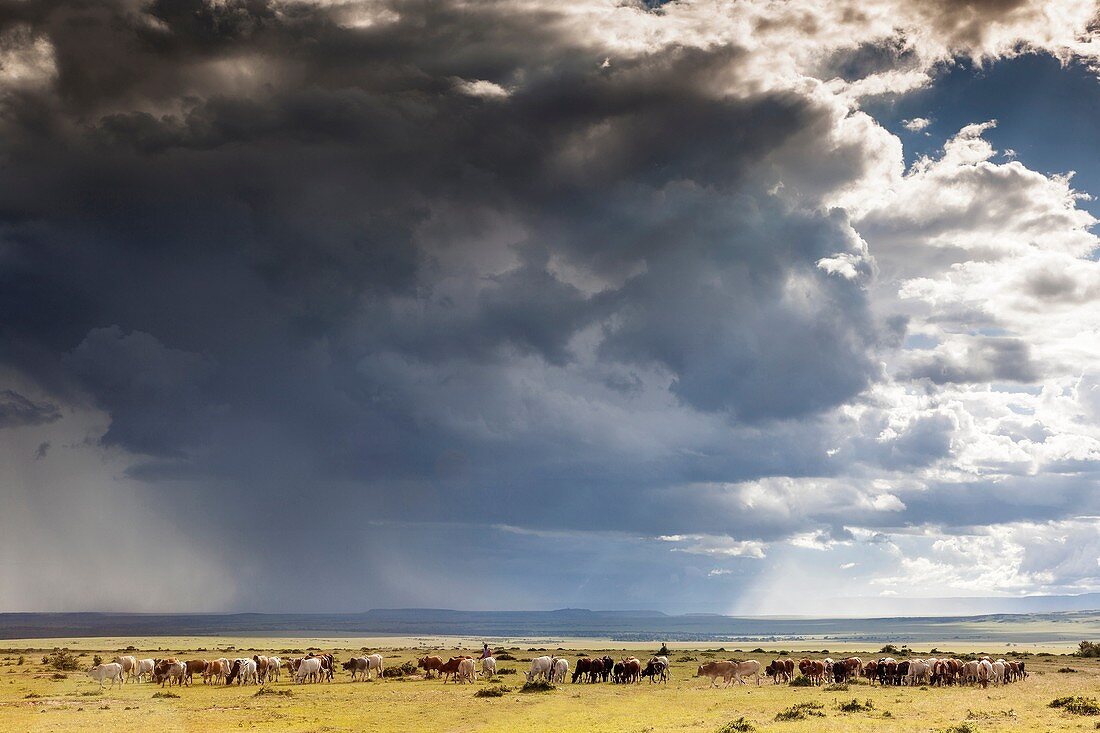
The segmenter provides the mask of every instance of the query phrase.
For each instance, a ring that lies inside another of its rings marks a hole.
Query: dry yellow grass
[[[153,730],[158,732],[227,730],[290,731],[501,731],[549,729],[560,731],[717,731],[730,721],[743,717],[759,731],[942,731],[968,722],[977,731],[1026,731],[1094,729],[1097,718],[1077,716],[1048,707],[1053,698],[1069,695],[1097,696],[1100,662],[1063,656],[1026,658],[1032,676],[1027,681],[998,688],[906,688],[853,685],[846,691],[765,684],[711,690],[706,681],[692,677],[699,660],[730,657],[768,659],[769,655],[728,652],[674,649],[673,679],[668,685],[565,684],[548,693],[522,694],[513,690],[521,684],[526,659],[539,654],[522,647],[511,651],[519,660],[498,663],[521,671],[502,678],[513,691],[500,698],[474,698],[474,692],[489,685],[486,681],[464,686],[419,679],[351,683],[341,669],[332,684],[296,685],[285,676],[274,688],[292,694],[256,696],[258,687],[194,686],[172,690],[179,698],[153,698],[160,686],[136,683],[105,690],[80,671],[57,680],[41,659],[55,642],[0,642],[0,731],[54,731]],[[90,666],[93,652],[108,660],[132,642],[138,656],[231,657],[319,646],[316,639],[201,639],[155,638],[136,640],[110,639],[66,640],[69,646],[83,654],[81,664]],[[389,667],[424,654],[424,640],[390,639],[400,646],[366,645],[385,655]],[[777,723],[776,713],[805,701],[820,703],[825,717]],[[330,639],[324,648],[344,659],[360,651],[362,640]],[[846,713],[839,706],[852,699],[871,702],[870,710]],[[453,647],[437,649],[443,657],[460,650]],[[564,652],[572,668],[578,652]],[[621,648],[608,650],[615,658],[629,652]],[[1073,674],[1056,671],[1066,666],[1079,670]],[[468,654],[475,651],[473,643],[463,647]]]

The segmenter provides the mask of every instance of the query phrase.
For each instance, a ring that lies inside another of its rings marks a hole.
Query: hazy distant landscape
[[[607,639],[617,641],[756,641],[830,638],[841,642],[878,644],[901,639],[911,643],[950,641],[1037,644],[1066,643],[1100,637],[1100,610],[1020,614],[850,619],[779,618],[744,618],[707,614],[671,615],[653,611],[594,611],[583,609],[565,609],[542,612],[516,611],[462,611],[439,609],[379,609],[357,614],[131,614],[109,613],[33,613],[0,615],[0,638],[11,639],[129,636],[283,636],[337,635],[341,636],[554,637]]]

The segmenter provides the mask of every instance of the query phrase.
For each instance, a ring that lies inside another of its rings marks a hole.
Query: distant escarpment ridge
[[[410,608],[406,609],[376,609],[360,613],[304,614],[230,613],[226,614],[144,614],[101,612],[0,614],[0,639],[83,637],[200,636],[470,636],[474,637],[597,638],[625,641],[779,641],[813,637],[855,642],[991,639],[1027,643],[1071,641],[1100,636],[1100,611],[1088,610],[1003,614],[861,618],[738,617],[709,614],[670,615],[654,611],[594,611],[583,609],[564,609],[549,611],[468,611]]]

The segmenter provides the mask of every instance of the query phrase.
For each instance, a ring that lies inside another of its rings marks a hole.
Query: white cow
[[[927,684],[931,673],[931,665],[927,661],[916,659],[910,661],[909,672],[907,678],[907,684],[913,686],[920,684]]]
[[[746,684],[744,677],[750,676],[754,676],[757,685],[761,685],[761,676],[762,666],[757,660],[747,660],[746,661],[734,662],[732,671],[734,680],[739,684]]]
[[[464,684],[468,681],[473,683],[476,669],[475,660],[468,658],[460,660],[456,676],[456,681],[460,684]]]
[[[569,665],[567,660],[562,658],[555,658],[553,662],[553,666],[551,674],[551,682],[558,683],[560,684],[565,682],[565,679],[568,673]]]
[[[367,666],[366,675],[367,679],[371,679],[371,671],[377,671],[377,677],[381,679],[384,675],[384,659],[382,655],[376,653],[366,656]]]
[[[978,662],[978,670],[977,679],[983,688],[987,687],[990,681],[993,677],[994,671],[992,663],[987,659],[983,659]]]
[[[530,669],[526,676],[527,681],[531,682],[541,676],[549,680],[553,665],[552,657],[547,656],[542,656],[532,659]]]
[[[322,673],[322,667],[320,658],[309,657],[301,660],[295,675],[295,681],[301,683],[308,679],[313,683],[320,680]]]
[[[133,680],[137,675],[138,659],[131,655],[119,656],[112,661],[121,665],[123,671],[124,677]]]
[[[993,674],[992,679],[995,685],[1000,685],[1004,683],[1007,666],[1006,662],[1003,660],[998,660],[992,663],[992,668]]]
[[[258,685],[258,670],[256,662],[252,659],[245,658],[241,658],[234,661],[240,663],[239,674],[237,680],[238,685],[245,685],[250,681]]]
[[[122,665],[113,661],[112,663],[101,664],[91,668],[87,673],[99,683],[102,688],[105,680],[110,680],[112,688],[116,682],[120,685],[124,682]]]
[[[492,657],[487,657],[482,659],[481,658],[482,674],[488,677],[496,676],[496,660]]]
[[[153,659],[143,659],[138,660],[137,679],[140,683],[143,677],[147,675],[151,678],[154,669],[155,663]]]
[[[278,682],[280,677],[280,672],[283,662],[279,657],[275,656],[268,657],[267,679],[271,681]]]

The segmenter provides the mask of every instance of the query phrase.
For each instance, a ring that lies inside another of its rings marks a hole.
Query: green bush
[[[839,709],[843,712],[851,713],[858,712],[866,712],[874,709],[873,701],[869,699],[864,702],[861,702],[855,698],[850,701],[839,704]]]
[[[180,696],[174,692],[168,691],[159,691],[152,694],[152,699],[160,699],[179,698]]]
[[[77,655],[66,649],[55,648],[51,653],[44,657],[43,663],[59,671],[76,671],[80,667]]]
[[[977,726],[970,722],[965,722],[944,729],[944,733],[979,733]]]
[[[1095,643],[1087,641],[1081,641],[1079,644],[1079,649],[1075,654],[1076,656],[1085,657],[1100,657],[1100,643]]]
[[[253,694],[253,697],[269,696],[271,695],[285,697],[293,697],[293,692],[289,689],[276,690],[275,688],[263,687]]]
[[[823,710],[824,706],[820,703],[811,701],[797,704],[785,710],[780,712],[775,717],[775,721],[780,722],[802,720],[812,716],[821,717],[825,717]]]
[[[505,694],[511,691],[511,688],[503,685],[495,685],[483,688],[474,693],[474,697],[480,698],[493,697],[501,697]]]
[[[1054,699],[1048,706],[1052,708],[1059,708],[1063,709],[1067,712],[1078,715],[1100,715],[1100,707],[1095,698],[1089,698],[1078,696],[1071,696]]]
[[[523,693],[542,692],[552,691],[556,689],[555,685],[545,680],[526,681],[519,691]]]
[[[406,677],[419,675],[421,671],[416,664],[410,661],[406,661],[402,664],[397,666],[384,668],[383,677]]]
[[[736,720],[730,722],[718,729],[717,733],[751,733],[756,730],[754,725],[742,716]]]
[[[799,687],[809,687],[813,686],[813,681],[808,677],[801,675],[791,680],[789,684],[790,686]]]

